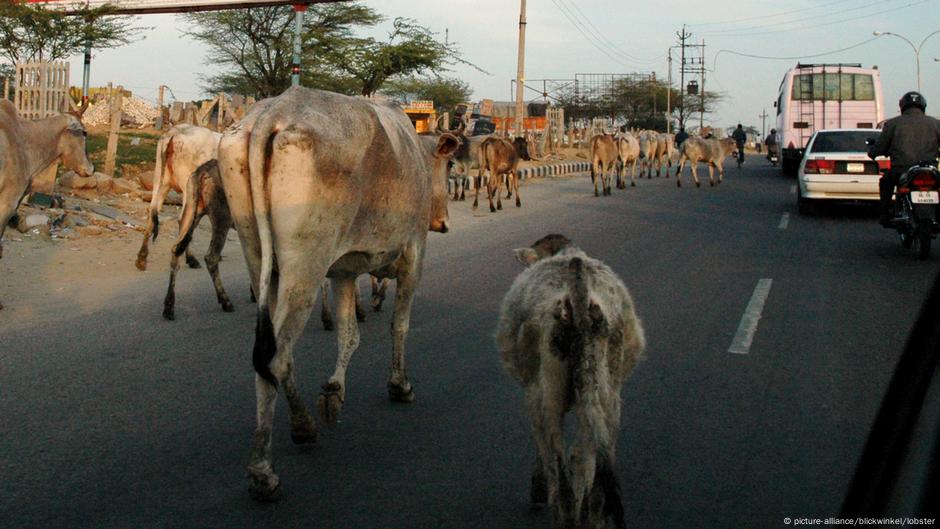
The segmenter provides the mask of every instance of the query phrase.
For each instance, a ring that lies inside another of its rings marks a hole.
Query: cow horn
[[[450,132],[446,129],[445,129],[441,126],[442,122],[445,116],[446,115],[442,113],[437,119],[435,129],[437,133],[445,133]]]
[[[81,106],[76,112],[77,117],[80,118],[82,117],[84,113],[87,109],[89,105],[89,103],[88,99],[84,99],[84,100]]]
[[[460,117],[460,125],[455,129],[451,131],[450,132],[457,135],[460,135],[464,133],[467,127],[467,121],[464,117]]]

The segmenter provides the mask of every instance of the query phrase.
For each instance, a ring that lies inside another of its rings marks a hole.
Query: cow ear
[[[442,158],[446,158],[453,155],[461,145],[461,140],[456,136],[449,133],[441,134],[441,135],[435,148],[435,156]]]
[[[514,255],[518,261],[527,267],[536,262],[539,258],[537,252],[531,248],[526,247],[522,248],[518,248],[513,250]]]

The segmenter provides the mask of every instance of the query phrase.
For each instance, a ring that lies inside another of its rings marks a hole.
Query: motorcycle
[[[940,232],[940,173],[936,166],[936,162],[924,161],[914,165],[899,178],[895,194],[893,227],[898,232],[901,244],[906,248],[913,247],[919,259],[928,259],[932,241]]]
[[[767,152],[767,159],[771,162],[773,166],[776,166],[779,161],[779,157],[778,152],[776,145],[768,145]]]

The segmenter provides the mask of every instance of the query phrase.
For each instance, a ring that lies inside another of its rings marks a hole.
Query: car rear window
[[[877,139],[878,135],[878,131],[846,131],[840,132],[819,133],[816,137],[811,148],[811,152],[867,152],[868,148],[865,142],[868,138]]]

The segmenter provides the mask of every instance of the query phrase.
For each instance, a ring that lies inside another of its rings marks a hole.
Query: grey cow
[[[624,526],[620,489],[614,470],[616,439],[620,430],[621,385],[635,366],[645,347],[645,338],[630,295],[620,278],[605,264],[588,256],[562,235],[549,235],[528,248],[516,249],[516,257],[529,267],[517,277],[502,303],[496,339],[502,362],[509,374],[523,386],[537,452],[537,459],[532,478],[531,498],[534,503],[549,502],[555,528],[604,528],[609,520],[619,527]],[[567,411],[574,411],[578,426],[577,443],[566,454],[564,418]]]

